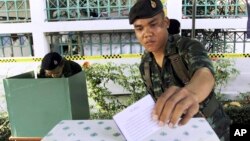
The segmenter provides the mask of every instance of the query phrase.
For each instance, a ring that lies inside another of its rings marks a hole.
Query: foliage
[[[250,106],[250,92],[245,92],[247,93],[240,93],[239,95],[239,99],[238,97],[239,101],[241,101],[242,104],[245,105],[249,104]]]
[[[223,94],[221,92],[222,87],[224,87],[228,82],[231,78],[236,77],[239,73],[239,72],[234,66],[234,61],[229,59],[220,59],[216,61],[214,61],[215,74],[216,84],[215,90],[216,90],[217,99],[222,100],[224,100]]]
[[[230,100],[225,102],[224,107],[225,111],[229,116],[234,124],[250,124],[250,113],[249,115],[250,109],[250,92],[245,92],[247,93],[241,93],[239,94],[239,98],[235,101]]]
[[[250,105],[245,105],[247,106],[238,107],[232,106],[225,108],[225,111],[229,116],[234,124],[250,124]]]
[[[96,104],[95,106],[91,105],[91,109],[93,109],[91,116],[91,118],[104,119],[110,119],[115,114],[125,108],[129,105],[141,98],[145,94],[144,90],[144,85],[141,79],[140,73],[138,68],[138,64],[122,64],[118,65],[110,62],[103,64],[97,64],[97,63],[90,65],[87,61],[83,66],[86,73],[87,82],[90,101],[92,100]],[[221,94],[221,88],[227,84],[230,78],[237,75],[239,72],[234,66],[234,61],[227,59],[221,59],[214,62],[216,82],[216,91],[218,100],[223,100],[223,94]],[[110,91],[107,86],[110,81],[123,87],[127,91],[132,95],[127,96],[125,101],[120,99],[116,96],[112,95]]]
[[[97,111],[93,111],[90,118],[105,119],[110,119],[116,113],[127,107],[127,106],[141,98],[145,94],[144,89],[144,85],[141,78],[138,68],[138,64],[123,64],[117,65],[113,63],[109,62],[104,64],[95,64],[89,65],[86,61],[83,65],[86,74],[88,91],[90,100],[93,100],[96,105],[90,107],[95,109]],[[115,96],[110,91],[107,86],[111,82],[121,86],[131,94],[125,100],[121,100]]]
[[[0,113],[0,141],[7,141],[11,134],[9,121],[8,116],[6,112],[2,113]]]

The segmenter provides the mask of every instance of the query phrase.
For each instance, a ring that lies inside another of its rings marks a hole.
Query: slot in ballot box
[[[86,83],[86,79],[84,71],[78,73],[70,77],[64,78],[40,78],[36,79],[33,71],[7,78],[3,80],[10,122],[12,136],[19,137],[42,137],[52,129],[56,124],[62,120],[83,119],[89,119],[90,116],[89,111],[89,105],[88,100]]]

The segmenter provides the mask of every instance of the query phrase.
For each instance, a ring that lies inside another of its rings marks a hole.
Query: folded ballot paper
[[[182,126],[178,126],[173,128],[169,128],[168,126],[160,127],[157,122],[152,120],[151,113],[155,103],[151,96],[147,95],[145,97],[128,107],[124,110],[114,116],[113,118],[116,124],[127,141],[220,141],[214,131],[206,120],[205,118],[193,118],[186,124]]]

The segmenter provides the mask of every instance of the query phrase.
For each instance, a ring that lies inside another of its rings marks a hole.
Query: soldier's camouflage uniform
[[[163,92],[167,88],[174,85],[176,86],[183,87],[184,85],[180,79],[178,78],[171,65],[171,63],[168,57],[170,54],[172,49],[177,49],[179,53],[183,59],[184,64],[185,64],[189,71],[189,75],[192,76],[197,69],[204,67],[207,67],[214,75],[214,71],[212,63],[208,56],[206,51],[203,46],[200,42],[183,37],[181,40],[174,38],[169,37],[168,45],[165,48],[165,55],[162,69],[158,66],[152,54],[145,51],[141,61],[140,67],[140,71],[145,84],[147,88],[147,92],[151,94],[156,100]],[[211,126],[222,141],[229,141],[229,131],[230,119],[225,113],[223,109],[221,104],[218,104],[217,107],[211,108],[214,109],[208,117],[206,117]],[[148,87],[144,76],[145,75],[144,66],[144,62],[148,62],[150,67],[150,76],[152,84],[152,87]],[[211,97],[215,96],[213,91],[200,105],[200,110],[205,116],[204,110],[207,106],[210,101]],[[170,45],[170,42],[178,42],[180,46],[175,45],[174,47]]]

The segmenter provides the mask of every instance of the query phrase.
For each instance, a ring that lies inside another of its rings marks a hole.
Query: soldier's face
[[[167,29],[169,25],[169,21],[167,17],[166,19],[164,16],[164,14],[160,13],[155,16],[151,18],[143,19],[138,19],[134,22],[133,26],[134,24],[135,33],[137,38],[141,44],[147,51],[152,52],[162,52],[167,42],[168,34]]]
[[[45,70],[45,73],[47,77],[58,78],[60,78],[62,76],[63,66],[59,66],[54,69],[52,70]]]

